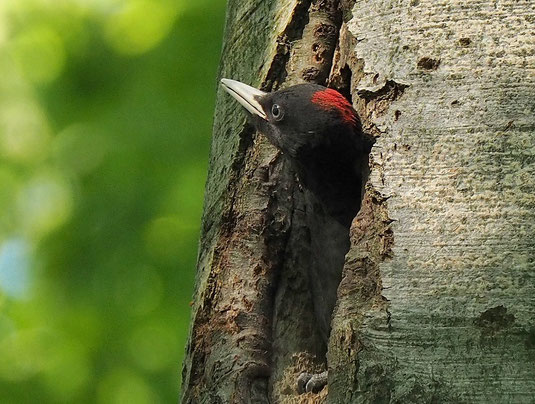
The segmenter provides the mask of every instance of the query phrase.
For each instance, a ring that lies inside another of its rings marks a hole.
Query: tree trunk
[[[334,316],[328,354],[329,386],[319,394],[298,395],[294,384],[300,372],[324,370],[324,355],[314,323],[305,273],[310,253],[301,191],[285,161],[265,139],[245,123],[243,110],[220,90],[218,94],[190,338],[183,370],[182,403],[328,403],[495,402],[533,403],[535,395],[535,97],[535,3],[528,1],[497,1],[367,0],[359,2],[327,0],[233,0],[229,1],[220,77],[237,79],[268,91],[304,81],[328,84],[350,97],[362,120],[364,130],[377,139],[370,156],[370,173],[360,210],[351,227],[351,249],[347,255]]]

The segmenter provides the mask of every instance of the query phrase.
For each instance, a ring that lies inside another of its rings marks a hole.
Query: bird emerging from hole
[[[331,317],[336,303],[337,289],[341,279],[345,256],[349,248],[349,228],[360,207],[363,190],[363,182],[367,174],[368,156],[373,142],[372,138],[363,133],[357,114],[348,100],[335,90],[314,84],[299,84],[271,93],[267,93],[235,80],[221,79],[222,85],[248,112],[252,124],[276,146],[289,161],[303,188],[307,209],[306,221],[309,228],[311,259],[308,275],[315,318],[326,348],[331,326]],[[299,376],[297,384],[300,392],[321,390],[327,382],[327,372],[315,375],[303,373]]]

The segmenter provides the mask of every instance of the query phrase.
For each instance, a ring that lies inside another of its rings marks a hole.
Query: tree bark
[[[366,131],[377,139],[370,156],[370,173],[360,210],[351,227],[351,249],[347,255],[328,350],[329,386],[319,394],[298,395],[294,384],[300,372],[324,370],[323,352],[314,321],[305,274],[310,253],[301,189],[282,157],[268,142],[245,123],[244,114],[231,98],[218,91],[190,337],[183,369],[182,403],[408,403],[413,402],[476,403],[499,402],[532,403],[535,392],[535,46],[535,3],[528,1],[476,1],[388,0],[378,1],[229,0],[220,76],[240,80],[268,91],[304,81],[330,85],[351,98]]]

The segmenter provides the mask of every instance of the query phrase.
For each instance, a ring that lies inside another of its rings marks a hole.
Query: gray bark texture
[[[311,256],[301,188],[280,153],[246,123],[242,109],[219,89],[190,333],[182,379],[182,403],[535,403],[535,2],[528,0],[435,1],[431,0],[229,0],[220,76],[236,79],[268,91],[306,81],[328,85],[349,96],[362,121],[364,131],[377,139],[370,155],[370,171],[360,211],[354,219],[327,354],[330,384],[321,393],[297,395],[296,382],[299,373],[325,371],[323,348],[315,325],[305,273]]]

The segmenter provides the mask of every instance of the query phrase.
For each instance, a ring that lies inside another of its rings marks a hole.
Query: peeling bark
[[[316,330],[305,273],[311,255],[305,203],[298,183],[277,151],[250,128],[230,98],[218,95],[189,344],[183,370],[182,403],[283,403],[532,402],[535,392],[535,243],[535,103],[535,43],[533,39],[534,3],[526,1],[434,2],[430,0],[375,1],[329,0],[230,1],[220,75],[270,90],[308,80],[336,88],[351,100],[361,118],[364,131],[377,139],[370,156],[369,174],[360,211],[354,220],[328,348],[329,386],[319,394],[297,395],[295,382],[299,373],[325,370],[324,351]]]

